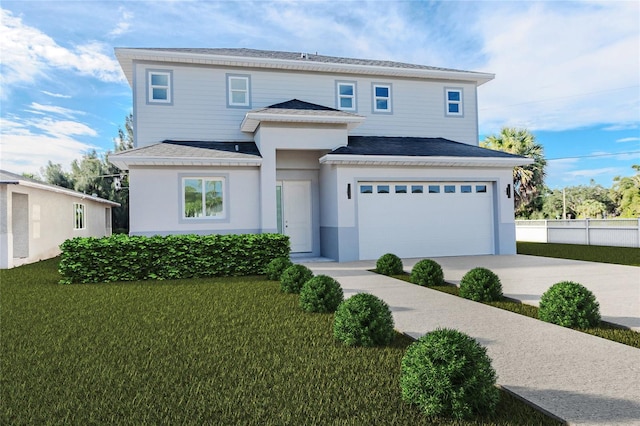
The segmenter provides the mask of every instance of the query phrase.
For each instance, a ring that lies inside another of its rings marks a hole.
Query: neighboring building
[[[0,268],[5,269],[57,256],[60,252],[59,245],[68,239],[75,237],[99,237],[111,235],[111,208],[120,204],[57,186],[47,184],[0,169]]]
[[[114,51],[132,88],[135,149],[110,155],[110,162],[129,173],[130,201],[130,233],[140,235],[195,233],[283,233],[290,236],[292,252],[344,261],[376,258],[388,251],[405,257],[515,253],[515,228],[511,190],[513,166],[531,163],[529,159],[478,147],[477,87],[493,79],[494,75],[385,61],[340,58],[317,55],[244,49],[152,49],[118,48]]]

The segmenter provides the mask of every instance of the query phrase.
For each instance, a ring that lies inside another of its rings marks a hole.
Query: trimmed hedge
[[[427,416],[449,417],[460,419],[468,418],[476,414],[488,414],[493,412],[499,400],[499,392],[496,386],[496,374],[484,347],[471,337],[459,331],[450,329],[438,329],[423,336],[408,348],[402,360],[400,381],[403,401],[418,405]]]
[[[290,249],[288,236],[277,234],[204,235],[176,235],[147,237],[115,234],[104,238],[84,237],[70,239],[59,245],[62,251],[59,271],[62,276],[61,283],[93,283],[118,281],[180,279],[219,276],[240,276],[262,274],[270,261],[279,257],[288,257]]]

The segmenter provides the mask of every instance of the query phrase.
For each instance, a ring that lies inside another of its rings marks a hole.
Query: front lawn
[[[635,266],[640,266],[640,248],[624,247],[598,246],[567,244],[526,242],[517,242],[517,253],[520,254],[567,259],[588,261],[626,265]]]
[[[412,339],[399,335],[388,348],[348,348],[333,341],[331,314],[304,314],[298,306],[298,296],[281,294],[278,283],[259,277],[196,279],[177,281],[58,285],[57,259],[0,272],[1,339],[0,366],[0,424],[212,424],[229,425],[338,424],[342,425],[395,424],[428,424],[418,409],[401,402],[399,386],[400,361]],[[496,416],[472,420],[468,424],[558,424],[503,392]],[[444,420],[430,424],[466,424]]]

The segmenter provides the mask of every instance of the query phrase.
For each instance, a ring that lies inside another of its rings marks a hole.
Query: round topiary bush
[[[329,313],[334,312],[344,299],[342,289],[339,283],[331,277],[324,275],[318,275],[305,282],[300,292],[300,305],[303,310],[307,312]]]
[[[436,261],[429,259],[423,259],[414,265],[411,272],[411,282],[423,286],[432,286],[444,284],[444,275],[441,266]]]
[[[359,293],[342,302],[336,310],[334,321],[334,337],[349,346],[379,346],[389,344],[395,336],[393,317],[387,304],[382,300],[371,294]]]
[[[502,288],[500,280],[498,276],[490,270],[482,267],[478,267],[469,271],[465,274],[460,282],[459,296],[476,301],[484,302],[501,300],[502,294]]]
[[[386,275],[398,275],[403,273],[403,264],[401,259],[393,253],[388,253],[383,255],[377,260],[376,265],[376,271],[381,274]]]
[[[312,271],[304,265],[294,264],[285,269],[281,276],[280,280],[281,286],[281,291],[287,293],[299,293],[304,283],[313,277]]]
[[[438,416],[462,419],[478,414],[487,414],[494,411],[499,399],[499,392],[496,386],[496,374],[486,353],[486,349],[468,335],[452,329],[438,329],[427,334],[409,346],[402,360],[400,384],[403,400],[416,405],[428,416]]]
[[[546,291],[541,297],[538,314],[541,320],[567,327],[587,328],[598,325],[600,319],[599,304],[592,292],[581,284],[569,281],[564,281],[555,284]]]
[[[265,269],[265,273],[268,280],[279,281],[283,272],[289,267],[293,264],[288,257],[279,257],[281,258],[276,258],[269,262]]]

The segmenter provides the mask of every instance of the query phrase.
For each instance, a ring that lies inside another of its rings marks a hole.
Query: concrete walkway
[[[396,329],[417,338],[439,327],[454,328],[473,337],[485,346],[498,375],[498,384],[543,410],[571,424],[598,425],[640,425],[640,350],[579,332],[366,271],[375,268],[375,260],[349,263],[321,262],[305,263],[316,275],[323,274],[334,277],[340,282],[346,297],[361,292],[373,293],[388,303],[393,313]],[[611,283],[628,282],[627,290],[610,292],[611,301],[600,300],[602,288],[595,291],[603,309],[607,306],[605,318],[638,324],[638,268],[568,261],[527,256],[482,256],[436,259],[443,267],[446,281],[457,281],[470,269],[476,266],[488,267],[501,278],[505,294],[511,297],[518,295],[527,303],[535,302],[551,284],[564,280],[575,280],[591,288],[584,280],[601,271]],[[629,313],[616,314],[616,303],[630,306]],[[409,270],[418,260],[404,260],[405,270]]]

